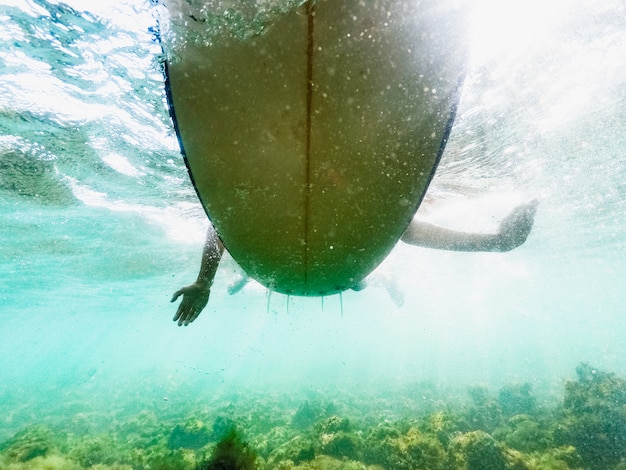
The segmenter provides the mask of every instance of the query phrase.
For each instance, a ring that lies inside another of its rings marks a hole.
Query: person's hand
[[[514,209],[501,221],[497,238],[498,240],[498,251],[509,251],[519,246],[525,242],[532,229],[537,208],[539,201],[536,199],[524,204],[519,206]]]
[[[210,291],[210,286],[196,282],[183,288],[175,292],[172,297],[171,302],[174,302],[180,295],[184,296],[173,319],[178,322],[178,326],[187,326],[197,318],[208,302]]]

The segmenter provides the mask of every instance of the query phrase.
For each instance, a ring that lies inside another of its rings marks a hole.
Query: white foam
[[[102,157],[102,160],[113,169],[118,172],[125,175],[133,177],[143,176],[145,174],[132,165],[128,159],[121,155],[112,153]]]
[[[81,184],[77,180],[68,177],[67,181],[75,197],[84,204],[88,206],[104,208],[113,211],[135,213],[161,228],[169,239],[176,242],[195,244],[202,243],[205,237],[208,221],[204,214],[200,205],[188,202],[178,202],[168,207],[157,207],[130,203],[120,200],[113,200],[105,193],[96,191]]]

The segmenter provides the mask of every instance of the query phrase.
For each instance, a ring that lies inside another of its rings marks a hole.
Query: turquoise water
[[[541,201],[533,231],[525,245],[509,253],[452,253],[399,245],[373,275],[368,289],[320,299],[272,295],[254,282],[232,296],[226,290],[239,271],[228,257],[219,268],[208,308],[190,327],[180,329],[171,320],[176,307],[168,302],[172,292],[196,279],[206,222],[189,180],[167,111],[159,62],[160,49],[150,29],[156,25],[152,6],[139,0],[116,3],[0,0],[0,443],[27,427],[42,424],[78,435],[98,434],[145,413],[172,425],[197,413],[211,425],[218,410],[229,410],[235,420],[254,414],[254,406],[274,410],[276,421],[288,421],[306,399],[337,403],[339,412],[383,420],[407,418],[467,399],[466,387],[483,386],[494,393],[510,384],[528,383],[541,404],[557,403],[580,362],[626,377],[626,320],[624,316],[626,267],[626,8],[621,0],[559,2],[485,3],[476,8],[473,26],[471,66],[453,135],[432,187],[439,207],[427,207],[426,219],[460,229],[490,231],[515,204],[536,197]],[[248,438],[259,446],[261,431],[248,428]]]

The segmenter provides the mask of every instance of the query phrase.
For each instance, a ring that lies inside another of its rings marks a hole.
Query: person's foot
[[[230,296],[238,292],[249,282],[249,278],[245,275],[237,274],[235,278],[227,285],[227,290]]]

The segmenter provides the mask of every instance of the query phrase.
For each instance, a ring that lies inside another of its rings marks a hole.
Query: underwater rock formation
[[[57,446],[57,439],[52,431],[47,427],[42,425],[38,425],[19,432],[12,438],[0,447],[0,451],[12,460],[20,462],[25,462],[35,458],[45,456],[52,452]]]
[[[256,453],[248,446],[247,442],[244,442],[239,432],[233,426],[223,437],[217,444],[209,460],[199,465],[196,470],[255,470],[258,468],[256,463],[257,459]]]
[[[281,462],[288,461],[296,465],[313,460],[319,451],[319,445],[311,435],[304,436],[297,435],[288,439],[283,444],[272,450],[267,459],[268,469],[273,465],[277,465]]]
[[[360,437],[354,434],[343,431],[340,431],[336,433],[323,435],[323,440],[321,449],[321,453],[336,458],[346,458],[352,460],[357,460],[360,455],[360,451],[362,444]]]
[[[610,468],[626,461],[626,380],[617,377],[613,374],[601,371],[583,362],[576,368],[577,380],[567,382],[565,386],[565,394],[555,434],[556,444],[574,446],[579,454],[585,467],[594,470],[601,470]]]
[[[500,428],[494,432],[494,437],[503,442],[509,447],[522,452],[542,452],[554,446],[552,432],[529,416],[520,414],[509,419],[506,428]]]
[[[537,405],[537,401],[532,392],[531,384],[525,383],[506,386],[499,391],[498,402],[504,417],[508,418],[517,415],[533,415],[536,411]]]
[[[469,408],[466,414],[467,421],[471,429],[484,431],[491,434],[495,429],[504,424],[503,414],[500,405],[494,398],[490,396],[489,391],[484,387],[473,387],[468,390],[469,395],[473,402],[473,406]]]
[[[232,428],[236,426],[236,423],[231,419],[227,417],[220,415],[215,420],[212,427],[212,440],[218,441],[222,439]]]
[[[300,406],[296,412],[292,420],[292,426],[298,429],[305,429],[312,425],[316,422],[332,413],[333,405],[331,404],[324,404],[320,402],[305,400]]]
[[[176,425],[170,434],[167,445],[169,449],[187,448],[192,449],[199,449],[206,445],[210,440],[211,434],[206,426],[202,421],[193,418],[186,421],[185,423]]]
[[[259,396],[242,398],[225,409],[222,401],[190,405],[183,416],[140,410],[125,421],[117,418],[109,429],[80,426],[84,431],[56,431],[44,425],[27,427],[0,445],[0,470],[349,470],[626,470],[626,381],[582,363],[577,370],[577,379],[566,383],[563,400],[551,409],[538,406],[529,387],[513,385],[493,394],[484,388],[471,388],[469,402],[461,402],[455,407],[444,402],[440,410],[427,413],[412,411],[389,415],[379,410],[389,410],[401,397],[394,396],[375,403],[349,395],[343,398],[333,397],[344,412],[304,402],[301,417],[293,422],[293,398]],[[313,416],[319,416],[303,430],[300,426]],[[506,416],[517,411],[528,411],[532,413]],[[72,423],[73,417],[64,415],[65,422]]]
[[[507,466],[502,449],[494,439],[484,431],[478,430],[460,435],[451,442],[448,457],[448,467],[461,470],[507,470]]]
[[[350,421],[346,418],[342,418],[336,415],[333,415],[315,424],[316,432],[320,434],[331,434],[336,433],[340,431],[350,431]]]
[[[450,444],[451,440],[462,432],[470,431],[472,429],[463,416],[456,415],[448,411],[439,411],[427,416],[422,425],[422,429],[427,433],[435,435],[440,442],[447,448]]]
[[[342,459],[338,459],[328,456],[322,455],[309,462],[299,465],[295,465],[289,461],[281,463],[276,467],[272,467],[272,470],[386,470],[379,466],[366,466],[361,462]]]
[[[424,433],[415,427],[410,427],[406,433],[386,432],[382,429],[377,429],[366,438],[366,449],[364,458],[367,464],[378,464],[385,468],[401,470],[412,470],[420,468],[432,470],[445,470],[446,453],[444,448],[435,436]]]

